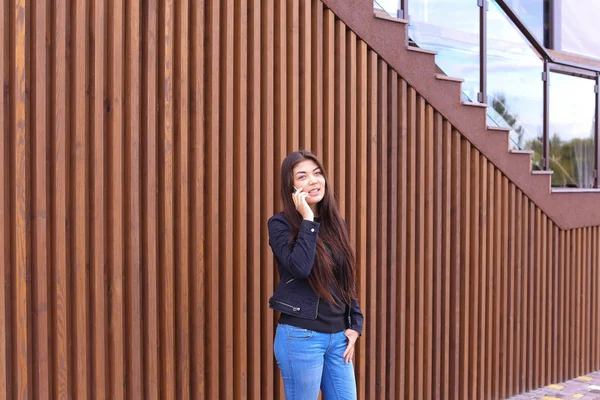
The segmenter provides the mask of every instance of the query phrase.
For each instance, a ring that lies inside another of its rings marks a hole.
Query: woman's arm
[[[313,221],[303,220],[302,222],[295,242],[290,243],[291,228],[281,215],[277,215],[270,218],[268,222],[269,240],[269,244],[278,261],[280,267],[287,271],[291,276],[301,279],[306,279],[311,272],[315,257],[318,233],[320,224]]]

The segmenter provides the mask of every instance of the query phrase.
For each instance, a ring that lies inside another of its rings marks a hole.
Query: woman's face
[[[297,164],[293,169],[293,185],[298,189],[302,189],[302,191],[308,193],[306,200],[309,205],[313,205],[319,203],[324,197],[326,188],[326,184],[324,176],[321,170],[315,162],[311,160],[304,160]]]

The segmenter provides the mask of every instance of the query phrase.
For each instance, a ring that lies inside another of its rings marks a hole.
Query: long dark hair
[[[312,152],[305,150],[299,150],[288,155],[281,164],[281,199],[283,206],[283,212],[287,220],[293,226],[290,241],[295,241],[303,218],[296,209],[291,196],[293,183],[293,169],[299,163],[306,160],[313,160],[320,169],[325,180],[325,196],[317,205],[320,222],[319,236],[317,242],[316,256],[312,271],[308,278],[308,282],[317,295],[332,304],[336,303],[331,292],[331,286],[335,287],[345,303],[350,304],[351,300],[356,297],[355,280],[355,256],[351,247],[346,226],[339,212],[332,187],[329,183],[325,169],[319,159]]]

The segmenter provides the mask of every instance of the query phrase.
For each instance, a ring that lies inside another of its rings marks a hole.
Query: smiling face
[[[293,185],[304,192],[308,193],[306,200],[309,205],[313,206],[320,202],[325,197],[326,183],[323,173],[317,164],[311,160],[304,160],[295,165],[293,169]]]

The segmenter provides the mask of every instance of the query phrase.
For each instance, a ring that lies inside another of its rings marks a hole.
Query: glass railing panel
[[[523,150],[534,150],[532,160],[534,169],[541,169],[541,161],[542,157],[541,146],[543,135],[543,84],[542,80],[543,62],[527,41],[500,8],[495,0],[489,2],[487,17],[488,28],[487,55],[487,79],[488,113],[498,126],[510,128],[511,147]]]
[[[531,33],[533,33],[541,44],[544,44],[544,6],[545,1],[539,0],[505,0],[506,4],[512,8],[519,18],[525,25]]]
[[[550,93],[549,97],[550,135],[550,168],[553,172],[552,183],[553,187],[574,188],[592,188],[594,184],[594,158],[595,140],[594,129],[595,103],[594,80],[586,79],[558,73],[550,73]]]
[[[556,49],[583,55],[589,57],[600,58],[600,35],[598,35],[598,24],[600,20],[600,1],[596,0],[555,0],[554,6],[556,11],[556,25],[554,28],[554,45]]]
[[[462,86],[465,96],[471,101],[476,101],[480,86],[479,79],[479,56],[480,52],[479,37],[479,8],[476,1],[470,0],[409,0],[409,15],[410,19],[409,34],[410,39],[419,47],[437,51],[436,64],[446,75],[463,78],[464,82]]]
[[[399,14],[400,4],[399,0],[374,0],[373,6],[376,13],[378,12],[383,13],[391,17],[398,17]]]

